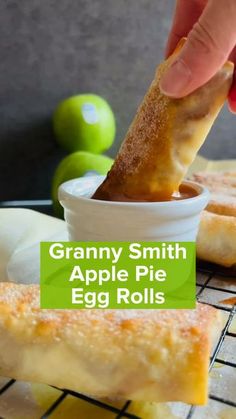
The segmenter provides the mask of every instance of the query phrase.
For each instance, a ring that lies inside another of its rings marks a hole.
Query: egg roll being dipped
[[[173,195],[178,194],[180,185],[190,165],[204,141],[228,94],[232,81],[234,65],[228,61],[207,83],[184,98],[176,99],[168,97],[161,93],[159,86],[160,79],[165,70],[169,67],[183,46],[186,39],[182,39],[173,54],[165,61],[158,66],[154,79],[135,116],[113,165],[105,180],[93,195],[94,199],[121,201],[131,200],[138,201],[159,201],[170,200]]]

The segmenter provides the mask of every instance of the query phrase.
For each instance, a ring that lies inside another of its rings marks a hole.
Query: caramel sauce
[[[113,201],[122,202],[157,202],[176,201],[188,199],[197,196],[198,192],[193,188],[184,184],[179,186],[179,191],[171,195],[167,193],[160,193],[135,196],[130,197],[124,194],[117,192],[107,192],[103,190],[98,189],[92,197],[92,199],[101,200]]]
[[[236,297],[233,297],[225,299],[219,302],[222,304],[231,305],[236,305]]]

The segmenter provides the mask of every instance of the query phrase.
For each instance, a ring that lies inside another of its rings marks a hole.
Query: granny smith
[[[63,210],[58,200],[58,187],[64,182],[68,180],[84,176],[87,172],[94,171],[101,175],[106,175],[110,169],[113,163],[112,159],[106,156],[102,155],[98,155],[83,151],[79,151],[69,155],[62,160],[57,167],[53,178],[52,185],[52,196],[54,211],[56,216],[63,218]]]
[[[81,150],[83,150],[95,153],[101,153],[108,149],[114,141],[116,128],[114,115],[110,106],[102,97],[92,94],[82,94],[67,98],[59,104],[54,113],[53,120],[54,133],[59,144],[65,149],[70,152]]]

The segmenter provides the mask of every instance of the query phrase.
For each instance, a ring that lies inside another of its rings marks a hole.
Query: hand
[[[176,8],[174,18],[167,45],[166,52],[167,57],[172,53],[176,45],[181,38],[188,35],[187,41],[178,57],[163,76],[160,83],[161,90],[168,96],[179,98],[184,96],[190,93],[208,81],[221,67],[228,58],[236,64],[236,0],[177,0]],[[229,96],[229,104],[231,111],[236,113],[236,71],[233,84]]]

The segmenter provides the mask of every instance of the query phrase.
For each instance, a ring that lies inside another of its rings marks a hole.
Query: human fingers
[[[161,89],[166,95],[177,98],[182,97],[190,93],[208,81],[221,67],[228,58],[236,43],[236,0],[226,0],[222,1],[216,0],[210,0],[207,4],[203,12],[198,21],[190,32],[187,40],[183,48],[177,58],[162,77],[160,84]]]
[[[199,18],[208,0],[177,0],[174,15],[172,26],[170,32],[168,39],[165,54],[166,58],[173,52],[176,46],[181,38],[187,36],[190,31],[195,23]]]

